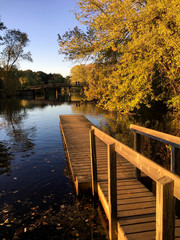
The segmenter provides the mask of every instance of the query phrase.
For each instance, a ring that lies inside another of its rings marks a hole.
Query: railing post
[[[174,181],[170,178],[166,176],[164,176],[157,181],[156,186],[156,240],[174,240],[175,230],[175,206],[174,201],[175,203],[174,194]]]
[[[171,167],[170,169],[172,172],[180,175],[180,149],[177,148],[171,145]]]
[[[91,164],[91,168],[92,184],[92,193],[94,197],[97,193],[97,164],[96,153],[95,136],[94,131],[92,128],[89,132],[90,138],[90,150]]]
[[[175,147],[171,145],[171,162],[170,171],[171,171],[176,174],[179,175],[180,175],[180,149]],[[175,210],[177,215],[180,216],[180,200],[176,199],[175,202]]]
[[[135,151],[136,151],[140,153],[141,139],[141,135],[135,132],[134,133],[134,145]],[[137,168],[135,168],[135,175],[138,180],[140,180],[141,176],[141,171]]]
[[[108,146],[108,194],[109,212],[109,236],[110,240],[118,239],[117,238],[117,184],[116,161],[115,144],[106,145]]]

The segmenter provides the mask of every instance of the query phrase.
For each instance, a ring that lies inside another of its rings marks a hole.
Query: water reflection
[[[87,213],[82,220],[82,214],[78,208],[80,204],[73,205],[73,190],[67,174],[64,173],[67,168],[65,156],[59,128],[59,114],[73,114],[71,107],[71,103],[63,103],[55,99],[43,101],[39,98],[34,100],[27,100],[9,99],[0,101],[0,152],[4,158],[0,158],[1,163],[0,188],[0,238],[11,239],[22,236],[22,239],[35,239],[38,234],[36,231],[39,227],[40,231],[45,227],[50,231],[47,238],[46,234],[42,234],[44,239],[50,239],[59,235],[68,236],[69,230],[67,224],[71,224],[72,228],[77,228],[72,232],[73,236],[84,234],[87,235],[87,230],[91,221],[86,222],[87,218],[91,219]],[[105,236],[95,232],[95,239],[105,239]],[[89,213],[90,206],[86,206],[81,210]],[[80,102],[73,102],[73,105],[78,107]],[[96,224],[92,227],[92,232],[96,231]],[[54,232],[48,227],[52,226],[52,220]],[[82,233],[78,233],[80,229],[81,228]],[[84,223],[84,233],[82,230]],[[72,212],[74,217],[72,220]]]
[[[96,107],[94,103],[88,103],[80,101],[82,97],[77,93],[71,95],[71,100],[75,101],[68,103],[72,110],[72,113],[85,115],[96,125],[103,131],[132,148],[134,147],[134,138],[133,134],[130,130],[130,124],[135,124],[174,135],[176,136],[180,136],[180,116],[171,112],[168,112],[148,110],[142,112],[136,115],[131,114],[122,115],[115,113],[104,111]],[[37,130],[35,126],[23,128],[23,120],[27,118],[27,109],[43,109],[48,106],[60,106],[64,104],[64,100],[67,100],[68,96],[64,94],[59,96],[58,99],[53,98],[50,94],[48,99],[44,100],[42,96],[37,96],[35,100],[27,100],[9,99],[1,102],[0,109],[1,115],[0,122],[1,130],[3,129],[6,133],[6,137],[9,137],[9,141],[5,143],[1,137],[0,143],[6,150],[0,151],[7,156],[7,163],[6,171],[9,171],[9,164],[13,157],[14,153],[20,152],[24,154],[20,156],[27,156],[33,153],[33,149],[34,145],[33,140]],[[146,137],[142,137],[141,151],[144,155],[169,169],[171,152],[169,146],[150,139]],[[1,161],[1,165],[6,166]]]
[[[32,139],[35,137],[36,127],[30,127],[25,128],[23,124],[24,119],[28,118],[26,109],[24,106],[24,101],[20,101],[19,99],[7,99],[1,101],[0,108],[0,127],[1,125],[0,132],[0,157],[1,155],[0,161],[1,169],[0,174],[6,173],[10,173],[10,165],[15,156],[22,159],[22,158],[27,157],[33,154],[33,150],[34,144]]]
[[[13,158],[12,154],[10,153],[9,152],[6,146],[4,145],[0,142],[0,174],[9,173],[10,171],[10,163]]]
[[[0,224],[2,223],[3,233],[10,236],[20,235],[19,230],[25,235],[24,228],[28,231],[35,231],[37,226],[42,226],[51,225],[51,221],[60,224],[58,220],[66,210],[74,213],[74,219],[77,210],[66,203],[73,202],[72,197],[72,187],[67,175],[63,173],[67,168],[62,141],[60,137],[59,122],[58,114],[83,114],[98,127],[104,131],[132,148],[133,148],[133,134],[129,128],[131,123],[147,127],[175,135],[180,137],[180,119],[178,114],[148,111],[135,115],[122,115],[115,113],[104,111],[96,107],[94,103],[85,103],[81,101],[81,96],[71,95],[71,102],[63,102],[62,98],[55,99],[50,97],[45,100],[40,95],[36,99],[28,100],[8,99],[0,101],[0,201],[0,214],[2,217]],[[141,147],[141,152],[148,157],[168,168],[169,168],[170,151],[169,146],[158,143],[147,138],[142,138],[143,143]],[[56,226],[55,230],[61,231],[61,226]],[[67,230],[63,225],[62,230],[65,235]],[[85,210],[90,209],[85,206]],[[79,222],[75,218],[74,222]],[[52,220],[55,215],[56,219]],[[66,216],[71,217],[65,213]]]
[[[43,93],[42,91],[38,93],[37,91],[36,94],[37,95],[30,95],[29,98],[32,99],[32,98],[36,100],[44,100],[58,102],[78,102],[82,101],[83,97],[83,95],[78,92],[61,91],[61,93],[58,92],[60,91],[57,91],[49,89],[47,93],[46,91],[46,94],[41,94]]]

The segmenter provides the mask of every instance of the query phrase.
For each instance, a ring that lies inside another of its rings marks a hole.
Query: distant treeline
[[[25,70],[27,71],[18,71],[18,78],[21,88],[25,88],[29,86],[40,85],[44,84],[57,83],[62,83],[67,82],[69,81],[69,77],[64,78],[61,74],[57,74],[53,73],[47,74],[41,71],[35,72],[34,72],[30,70]]]
[[[55,83],[60,83],[69,82],[69,77],[64,78],[61,74],[57,74],[53,73],[47,74],[41,71],[35,72],[34,72],[30,70],[22,71],[23,70],[12,69],[8,74],[8,80],[5,85],[3,80],[4,79],[0,77],[0,89],[8,95],[14,95],[17,90],[22,90],[28,87],[29,86],[33,86],[46,84]],[[14,85],[14,89],[13,87]]]
[[[52,83],[60,83],[68,81],[69,77],[65,78],[60,74],[47,74],[41,71],[35,72],[30,70],[22,71],[18,70],[18,65],[20,61],[25,60],[31,62],[33,61],[31,54],[31,52],[26,52],[25,50],[30,40],[29,39],[27,33],[23,32],[18,29],[8,29],[0,19],[0,44],[1,48],[0,49],[0,88],[3,93],[8,96],[14,95],[17,90],[23,89],[29,86],[45,84]]]

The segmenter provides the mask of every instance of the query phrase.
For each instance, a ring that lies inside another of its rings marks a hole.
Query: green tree
[[[21,60],[25,60],[32,61],[31,54],[30,52],[24,52],[24,49],[27,45],[29,41],[27,34],[18,30],[12,29],[14,30],[7,30],[6,33],[3,38],[3,42],[4,48],[0,54],[2,67],[1,70],[1,74],[5,91],[8,91],[10,88],[15,90],[17,86],[18,85],[14,82],[18,83],[16,76],[12,74],[15,74],[16,64],[17,62]]]
[[[61,83],[65,82],[65,78],[60,74],[49,74],[49,78],[48,83]]]
[[[41,71],[35,72],[34,72],[30,70],[25,70],[27,71],[18,71],[18,77],[20,84],[22,88],[25,88],[29,86],[41,85],[45,84],[62,83],[68,81],[60,74],[47,74]]]
[[[26,83],[28,83],[24,86],[31,86],[36,85],[35,82],[35,76],[33,75],[35,75],[33,71],[29,70],[25,70],[27,71],[21,71],[21,72],[20,76],[26,79],[27,80]]]
[[[4,30],[5,29],[7,28],[5,27],[3,21],[2,23],[0,18],[0,31]],[[0,89],[4,88],[3,87],[3,82],[1,78],[1,74],[0,77]],[[2,37],[0,34],[0,46],[2,43],[1,44],[2,41]],[[1,61],[0,63],[0,74],[1,72]]]
[[[16,62],[20,60],[25,60],[32,61],[31,54],[30,52],[24,53],[24,49],[27,45],[29,41],[27,34],[18,30],[12,29],[14,30],[7,30],[5,35],[3,38],[3,45],[5,45],[5,47],[1,53],[1,57],[3,64],[3,65],[6,70],[6,71],[10,71],[15,65]]]
[[[42,84],[47,84],[48,82],[48,74],[45,73],[41,71],[37,71],[39,72],[36,72],[36,76],[37,74],[40,80],[41,83],[42,81]]]
[[[5,30],[3,29],[7,29],[6,28],[3,22],[2,23],[0,18],[0,31]],[[1,35],[0,36],[0,41],[2,41],[2,39],[3,39]],[[1,42],[0,44],[1,46]]]
[[[65,82],[69,84],[71,81],[71,75],[70,77],[69,75],[65,77]]]

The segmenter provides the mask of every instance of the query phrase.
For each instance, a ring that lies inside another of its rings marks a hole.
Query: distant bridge
[[[77,83],[57,83],[47,84],[32,86],[27,87],[25,90],[37,90],[51,88],[57,89],[64,88],[78,87],[82,88],[88,85],[85,83],[75,82]]]
[[[84,87],[89,86],[85,83],[76,82],[74,83],[59,83],[45,84],[41,85],[29,86],[20,92],[22,93],[22,92],[32,96],[35,96],[37,91],[38,93],[40,89],[41,90],[44,92],[44,97],[45,99],[48,98],[48,90],[50,89],[54,89],[55,91],[55,96],[57,100],[60,94],[61,96],[62,92],[65,92],[70,98],[71,94],[71,88],[75,88],[73,87],[80,88],[81,90],[81,95],[83,95],[84,89]]]

